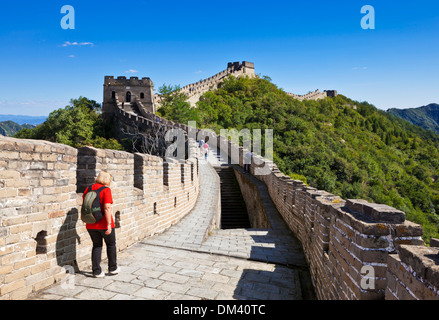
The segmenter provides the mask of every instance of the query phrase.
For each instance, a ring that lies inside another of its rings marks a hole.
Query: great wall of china
[[[186,215],[194,205],[199,193],[200,180],[197,148],[193,139],[189,140],[190,153],[187,161],[167,161],[155,156],[87,147],[76,149],[55,143],[0,137],[0,299],[24,299],[32,293],[58,282],[66,275],[64,265],[85,266],[89,263],[91,242],[83,224],[78,219],[83,189],[93,181],[99,171],[106,170],[114,176],[113,189],[119,196],[114,206],[117,227],[118,249],[122,250],[142,239],[163,231]],[[406,220],[404,213],[393,208],[360,200],[345,200],[321,190],[310,187],[281,173],[274,163],[256,155],[250,169],[253,175],[266,184],[270,197],[286,223],[302,244],[318,299],[351,300],[359,299],[402,300],[439,300],[439,248],[426,247],[422,241],[422,227]],[[148,98],[153,99],[152,93],[136,92],[123,81],[134,83],[139,79],[121,79],[123,83],[118,90],[105,90],[103,109],[128,127],[156,123],[166,128],[178,128],[189,134],[192,129],[185,125],[173,123],[154,115],[154,103],[148,105],[141,100]],[[195,135],[199,137],[210,136],[210,141],[227,154],[237,151],[239,166],[244,166],[243,157],[247,151],[225,138],[203,130],[196,130]],[[201,81],[195,86],[186,86],[181,89],[199,96],[201,88],[208,90],[228,72],[222,72],[206,82]],[[119,102],[126,98],[127,89],[138,103],[136,108]],[[255,170],[262,167],[268,168],[268,174],[257,174]],[[251,66],[245,63],[231,65],[239,68]],[[219,226],[212,220],[212,228]]]

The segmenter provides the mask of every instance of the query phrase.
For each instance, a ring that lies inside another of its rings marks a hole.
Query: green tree
[[[118,150],[124,149],[114,138],[105,136],[105,125],[101,116],[101,106],[96,101],[88,99],[84,97],[79,98],[71,100],[71,104],[62,109],[58,109],[52,112],[44,123],[31,130],[22,130],[15,135],[17,138],[45,140],[68,145],[77,148],[84,146],[94,146],[98,148],[106,148]]]
[[[406,212],[408,219],[422,225],[425,231],[424,240],[428,243],[430,236],[439,236],[439,146],[439,135],[426,131],[376,108],[367,102],[358,102],[341,95],[316,101],[300,101],[291,97],[272,83],[269,78],[236,78],[230,75],[217,88],[202,95],[191,115],[201,126],[213,129],[218,133],[221,128],[241,130],[243,128],[274,129],[274,161],[282,172],[293,177],[302,177],[311,186],[328,191],[346,198],[362,198],[369,201],[390,205]],[[165,116],[175,121],[179,112],[164,112]],[[183,113],[187,113],[189,108],[186,104],[182,104]]]
[[[188,97],[180,91],[180,86],[175,86],[165,84],[159,88],[159,92],[161,99],[160,106],[157,111],[158,115],[159,115],[175,122],[184,124],[191,120],[196,121],[196,112],[190,105],[187,101]]]

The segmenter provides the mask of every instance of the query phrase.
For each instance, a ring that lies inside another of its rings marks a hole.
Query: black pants
[[[103,241],[104,240],[106,245],[108,262],[108,268],[110,272],[117,269],[116,241],[115,229],[113,228],[110,235],[105,234],[106,230],[100,230],[88,229],[91,238],[93,243],[92,256],[92,270],[94,275],[98,275],[102,273],[102,270],[100,266],[102,253]]]

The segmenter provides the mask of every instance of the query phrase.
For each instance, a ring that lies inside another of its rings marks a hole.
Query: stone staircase
[[[247,210],[240,188],[235,176],[233,167],[224,166],[215,168],[220,178],[221,198],[221,229],[251,228]]]
[[[130,102],[124,102],[123,110],[126,112],[128,112],[138,116],[142,115],[141,114],[138,108],[136,103]]]

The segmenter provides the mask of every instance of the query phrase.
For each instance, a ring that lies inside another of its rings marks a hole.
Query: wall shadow
[[[250,250],[249,260],[253,261],[266,263],[262,268],[270,268],[274,267],[274,271],[248,269],[244,270],[234,294],[242,298],[251,299],[290,300],[316,300],[315,290],[308,264],[305,257],[301,243],[290,231],[284,231],[269,229],[251,229],[250,232],[255,232],[251,236],[254,242]]]
[[[74,208],[68,212],[64,221],[58,233],[56,243],[56,255],[57,265],[63,267],[68,265],[74,267],[76,273],[79,269],[76,257],[76,245],[81,243],[81,240],[76,230],[76,225],[79,217],[79,213],[78,209]]]
[[[279,265],[276,264],[273,271],[249,269],[244,269],[233,294],[233,298],[240,300],[256,299],[257,300],[314,300],[315,296],[303,287],[302,282],[304,277],[306,277],[303,270],[291,268]]]
[[[97,175],[97,171],[96,169],[97,165],[96,150],[87,147],[83,147],[78,149],[77,160],[77,167],[76,174],[77,184],[77,188],[76,193],[84,193],[85,189],[94,183]]]
[[[304,268],[308,268],[308,264],[305,257],[301,242],[291,234],[280,234],[282,231],[270,229],[251,229],[250,232],[259,233],[257,234],[252,234],[251,237],[255,243],[251,248],[249,260],[259,261]]]

